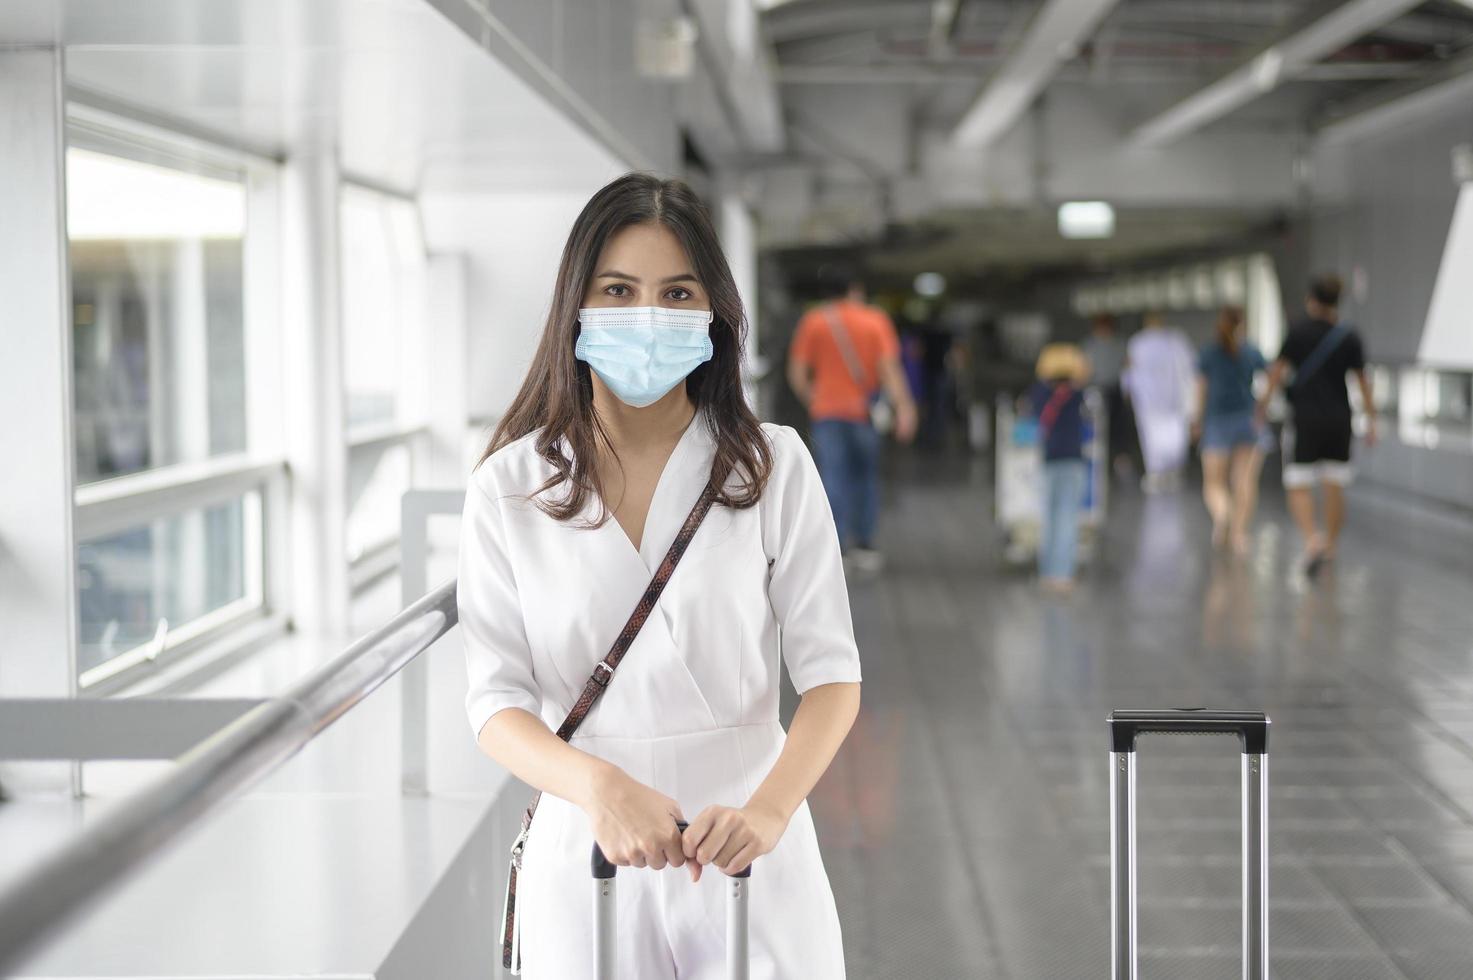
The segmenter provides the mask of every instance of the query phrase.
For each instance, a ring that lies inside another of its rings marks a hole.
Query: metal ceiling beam
[[[1420,111],[1473,104],[1473,51],[1448,61],[1420,77],[1401,84],[1379,87],[1366,95],[1342,104],[1315,121],[1313,129],[1322,140],[1332,142],[1402,124]]]
[[[985,86],[953,131],[953,139],[962,146],[984,147],[994,142],[1013,126],[1047,85],[1061,64],[1073,57],[1103,18],[1114,8],[1118,0],[1045,0],[1019,42],[1013,47],[1001,68]]]
[[[949,53],[958,28],[963,0],[932,0],[932,17],[928,44],[931,54],[940,56]]]
[[[775,79],[780,86],[791,87],[807,86],[930,85],[958,83],[975,78],[978,73],[974,64],[923,64],[900,64],[880,65],[794,65],[780,68]],[[1112,66],[1104,77],[1094,66],[1064,66],[1054,77],[1061,82],[1100,84],[1188,84],[1201,78],[1188,64],[1139,65],[1127,63]],[[1427,65],[1413,62],[1335,62],[1311,66],[1298,76],[1300,81],[1329,82],[1400,80],[1426,73]]]
[[[1242,63],[1133,130],[1127,141],[1135,147],[1152,147],[1167,144],[1226,115],[1276,88],[1283,79],[1294,77],[1347,44],[1371,32],[1419,5],[1423,0],[1350,0],[1318,5],[1306,17]]]
[[[782,152],[785,138],[780,97],[771,69],[777,60],[766,36],[758,11],[746,3],[730,6],[723,0],[680,0],[681,7],[697,25],[696,44],[705,68],[710,73],[720,101],[733,126],[744,137],[741,141],[745,149],[761,152]]]

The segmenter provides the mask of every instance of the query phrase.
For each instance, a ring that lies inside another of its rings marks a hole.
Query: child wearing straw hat
[[[1044,499],[1042,509],[1042,536],[1039,551],[1040,585],[1049,593],[1064,595],[1073,589],[1077,556],[1079,515],[1086,487],[1087,467],[1084,456],[1085,430],[1083,388],[1089,376],[1089,363],[1081,349],[1073,344],[1055,343],[1044,346],[1036,363],[1036,380],[1024,397],[1024,409],[1038,419],[1044,467]]]

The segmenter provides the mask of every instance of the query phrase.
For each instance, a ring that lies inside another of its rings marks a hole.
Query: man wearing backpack
[[[790,347],[787,374],[790,385],[811,416],[814,455],[845,552],[860,571],[879,571],[883,562],[874,540],[879,504],[879,455],[881,436],[871,415],[892,412],[895,438],[909,443],[916,431],[916,408],[900,362],[899,342],[892,321],[881,309],[866,304],[863,283],[847,270],[831,265],[819,270],[826,291],[833,298],[808,311],[800,321]],[[889,400],[876,411],[875,402],[881,391]]]
[[[1332,273],[1313,278],[1306,301],[1307,317],[1292,325],[1269,375],[1268,386],[1257,406],[1260,422],[1266,417],[1267,404],[1290,370],[1294,371],[1284,392],[1292,409],[1292,456],[1287,445],[1283,478],[1290,512],[1305,541],[1302,568],[1311,578],[1334,556],[1345,513],[1344,488],[1351,480],[1352,411],[1346,384],[1347,373],[1356,375],[1368,421],[1366,444],[1373,447],[1377,438],[1377,424],[1361,339],[1353,329],[1339,322],[1340,278]],[[1324,497],[1324,530],[1319,528],[1313,491],[1317,482]]]

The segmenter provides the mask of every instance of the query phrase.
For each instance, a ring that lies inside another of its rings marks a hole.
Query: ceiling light
[[[1063,203],[1058,210],[1058,226],[1061,236],[1070,239],[1099,239],[1112,237],[1115,229],[1115,211],[1109,203],[1101,201],[1076,201]]]
[[[913,284],[914,290],[920,296],[931,298],[939,296],[946,290],[946,280],[941,274],[934,272],[923,272],[916,276]]]

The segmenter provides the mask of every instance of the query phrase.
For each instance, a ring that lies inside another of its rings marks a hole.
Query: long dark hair
[[[1239,349],[1238,330],[1243,321],[1243,311],[1239,306],[1229,305],[1221,309],[1216,324],[1216,333],[1218,342],[1230,357],[1236,358]]]
[[[601,497],[595,462],[598,443],[609,446],[607,433],[594,410],[592,381],[588,365],[573,356],[579,330],[578,313],[601,251],[611,236],[629,225],[657,222],[673,233],[693,263],[695,275],[709,295],[714,313],[710,329],[714,350],[712,358],[695,369],[686,379],[687,393],[707,423],[717,448],[710,478],[720,490],[718,502],[737,509],[757,504],[772,470],[772,448],[743,395],[740,373],[748,326],[741,299],[706,207],[685,182],[632,172],[599,189],[575,220],[561,257],[548,318],[532,364],[512,404],[496,428],[480,462],[504,446],[536,431],[535,450],[556,472],[532,494],[541,510],[557,520],[568,520],[582,511],[591,493]],[[605,505],[594,524],[602,524],[610,516]],[[736,473],[737,484],[729,490],[726,481]],[[566,493],[551,494],[566,484]]]

